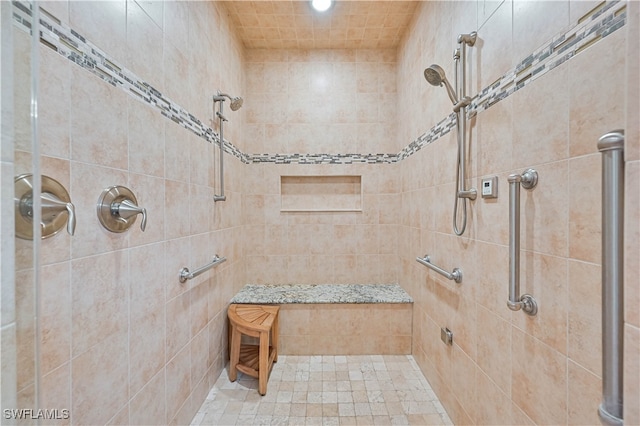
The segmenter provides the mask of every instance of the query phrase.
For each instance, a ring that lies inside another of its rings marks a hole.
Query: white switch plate
[[[484,198],[497,198],[498,186],[498,180],[497,176],[489,178],[482,178],[481,190],[482,196]]]

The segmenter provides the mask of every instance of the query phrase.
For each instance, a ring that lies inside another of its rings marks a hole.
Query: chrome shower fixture
[[[213,97],[214,102],[222,101],[226,98],[230,100],[230,107],[232,111],[236,111],[242,107],[243,103],[243,98],[241,97],[232,97],[227,94],[221,93],[220,91],[217,95]]]
[[[465,189],[466,171],[466,146],[467,134],[466,125],[467,118],[466,109],[471,103],[471,98],[466,95],[466,46],[474,46],[478,33],[472,32],[468,34],[460,34],[457,39],[458,47],[454,52],[453,58],[455,62],[455,90],[447,80],[444,70],[439,65],[433,64],[424,70],[424,76],[428,83],[435,86],[445,86],[448,94],[453,104],[453,110],[456,114],[457,137],[458,149],[456,171],[456,191],[453,215],[453,227],[456,235],[460,236],[465,232],[467,221],[467,214],[466,199],[475,200],[477,196],[476,188]],[[458,229],[458,207],[462,199],[462,227]]]
[[[436,86],[441,86],[444,84],[447,90],[447,92],[453,104],[456,105],[458,102],[453,88],[446,77],[444,70],[438,64],[433,64],[424,70],[424,77],[431,85]]]
[[[224,194],[224,142],[223,123],[228,121],[224,114],[224,108],[223,108],[225,99],[230,99],[230,107],[232,111],[236,111],[241,108],[243,101],[242,97],[232,97],[218,90],[217,95],[213,96],[214,107],[214,111],[219,120],[219,137],[220,157],[219,161],[220,175],[220,194],[214,194],[214,201],[226,201],[226,197]],[[215,103],[219,101],[219,108],[217,112],[215,110]]]

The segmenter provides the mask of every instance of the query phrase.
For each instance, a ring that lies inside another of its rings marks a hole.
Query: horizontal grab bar
[[[453,280],[457,283],[460,283],[462,280],[462,271],[458,268],[454,268],[451,273],[431,263],[429,255],[425,255],[424,258],[416,257],[416,261],[444,276],[449,280]]]
[[[207,271],[213,267],[217,265],[226,261],[228,259],[225,257],[220,257],[216,254],[212,262],[199,268],[192,272],[191,273],[187,267],[182,268],[179,274],[179,278],[181,283],[183,283],[190,279],[194,278]]]

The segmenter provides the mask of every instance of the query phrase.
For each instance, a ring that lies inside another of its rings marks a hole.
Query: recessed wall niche
[[[358,175],[337,175],[329,176],[307,175],[305,176],[280,176],[281,211],[288,212],[323,211],[357,212],[362,211],[362,177]]]

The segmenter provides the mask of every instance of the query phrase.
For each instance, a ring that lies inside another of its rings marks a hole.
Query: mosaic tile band
[[[487,109],[568,60],[586,48],[599,41],[625,25],[627,20],[626,3],[618,0],[608,2],[588,16],[580,18],[566,33],[559,35],[530,55],[492,84],[480,91],[472,100],[467,112],[469,118]],[[139,100],[155,108],[163,115],[210,143],[220,144],[219,135],[192,114],[162,94],[148,83],[115,61],[75,31],[43,10],[40,16],[40,38],[42,43],[115,87],[120,88]],[[456,116],[453,112],[429,130],[410,143],[398,153],[356,154],[246,154],[225,139],[224,150],[246,164],[257,163],[296,164],[387,164],[401,161],[448,133],[456,126]],[[13,1],[13,16],[15,24],[27,31],[31,31],[31,3],[24,1]]]

